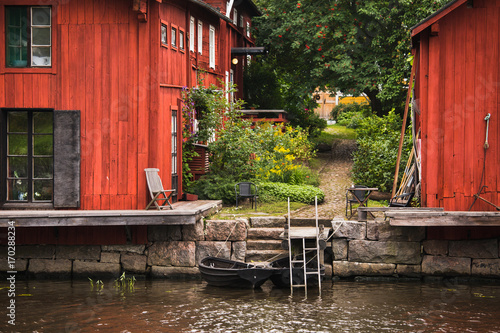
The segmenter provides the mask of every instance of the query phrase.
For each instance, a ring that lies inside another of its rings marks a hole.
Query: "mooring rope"
[[[241,222],[237,221],[236,222],[230,232],[225,241],[219,249],[218,253],[217,251],[216,257],[218,257],[222,249],[229,239],[236,226],[236,225],[240,223]]]

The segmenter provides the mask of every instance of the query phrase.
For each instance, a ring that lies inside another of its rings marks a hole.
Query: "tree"
[[[298,94],[311,93],[318,87],[332,91],[339,91],[357,96],[363,93],[370,99],[372,110],[379,115],[387,114],[393,107],[400,112],[404,105],[404,97],[407,84],[405,80],[409,77],[410,65],[407,60],[410,49],[410,28],[439,8],[446,0],[371,0],[359,1],[337,0],[257,0],[264,15],[254,20],[258,44],[267,47],[273,60],[279,70]]]

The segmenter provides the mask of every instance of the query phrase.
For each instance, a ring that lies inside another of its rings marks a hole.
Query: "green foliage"
[[[284,109],[284,103],[281,91],[281,84],[278,79],[273,66],[269,63],[255,59],[250,65],[245,68],[243,85],[244,99],[247,105],[255,107],[259,109]]]
[[[195,184],[194,189],[200,200],[222,200],[224,204],[234,204],[235,200],[235,184],[241,181],[231,177],[220,176],[219,174],[211,173],[204,176],[199,180]]]
[[[346,113],[360,113],[365,117],[367,117],[371,115],[371,111],[369,105],[365,104],[355,103],[342,103],[344,104],[339,104],[332,108],[332,110],[330,114],[331,119],[336,120],[338,120],[338,117],[343,115]]]
[[[310,185],[318,187],[320,183],[319,176],[317,173],[313,172],[309,167],[299,166],[291,171],[287,176],[285,182],[292,185]]]
[[[381,117],[373,116],[362,120],[357,132],[357,138],[358,150],[353,154],[354,160],[353,171],[353,182],[373,187],[378,187],[380,191],[388,192],[392,189],[401,128],[401,118],[391,110],[387,116]],[[403,153],[401,159],[401,164],[406,163],[411,145],[408,134],[404,144]]]
[[[300,128],[284,127],[283,125],[271,126],[268,122],[257,126],[255,130],[255,140],[258,145],[252,165],[255,165],[255,178],[262,180],[266,180],[280,182],[289,182],[291,176],[299,167],[300,162],[309,160],[314,155],[312,143],[308,140],[308,136],[306,132]]]
[[[300,202],[308,204],[313,204],[316,196],[318,197],[318,204],[324,201],[324,194],[322,190],[316,187],[309,185],[292,185],[279,183],[267,182],[262,182],[258,184],[259,188],[259,199],[265,202],[282,201],[286,201],[289,197],[292,202]]]
[[[370,98],[372,109],[381,115],[394,108],[399,112],[403,107],[407,86],[404,79],[409,77],[410,65],[406,60],[410,49],[410,28],[442,6],[449,0],[420,0],[416,1],[400,0],[381,1],[375,0],[358,1],[342,0],[261,0],[257,2],[264,15],[253,20],[259,45],[266,46],[280,76],[297,95],[310,94],[318,87],[358,96],[363,92]]]
[[[215,135],[234,123],[238,126],[248,126],[250,124],[239,119],[241,106],[244,102],[240,100],[230,103],[226,98],[226,93],[232,94],[235,90],[235,86],[229,86],[227,90],[223,90],[214,85],[210,85],[207,89],[203,87],[203,80],[199,80],[198,87],[190,88],[184,88],[182,92],[183,100],[183,108],[182,110],[184,123],[182,128],[183,134],[183,187],[185,191],[189,191],[193,190],[193,177],[188,163],[195,157],[199,156],[194,150],[194,143],[207,143],[215,137]],[[195,118],[198,122],[198,126],[197,131],[193,126]]]
[[[117,279],[114,282],[114,288],[118,290],[123,293],[123,292],[128,291],[133,291],[135,286],[135,282],[136,282],[135,276],[130,277],[126,277],[126,275],[124,271],[121,276]]]
[[[312,93],[306,92],[299,92],[292,86],[284,84],[284,88],[285,109],[288,113],[287,117],[293,127],[301,127],[307,129],[310,138],[318,137],[326,127],[328,123],[313,112],[317,105],[316,101],[312,99]],[[283,75],[283,82],[285,79],[287,75]]]
[[[362,113],[360,112],[353,111],[350,111],[342,113],[338,116],[338,120],[337,123],[342,126],[344,126],[347,128],[355,129],[357,128],[364,117]]]

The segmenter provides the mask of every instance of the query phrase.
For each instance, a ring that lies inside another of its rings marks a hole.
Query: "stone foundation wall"
[[[102,279],[108,277],[117,277],[123,272],[137,276],[142,275],[158,278],[175,277],[200,278],[197,265],[204,256],[217,256],[234,260],[245,261],[250,224],[246,219],[201,221],[191,226],[149,226],[148,231],[148,244],[140,245],[21,245],[16,247],[16,268],[18,277],[39,278],[83,278]],[[383,221],[372,221],[362,222],[339,220],[334,220],[332,224],[334,233],[325,252],[325,263],[334,276],[340,278],[353,278],[359,276],[373,276],[417,278],[428,276],[500,278],[499,239],[453,241],[435,240],[425,240],[425,227],[393,227]],[[0,273],[12,270],[7,267],[7,247],[0,247]]]
[[[332,247],[333,275],[343,278],[349,278],[359,276],[386,276],[418,278],[425,276],[456,277],[500,278],[499,239],[493,239],[452,241],[438,240],[426,240],[425,227],[396,227],[390,226],[388,221],[372,221],[362,222],[338,220],[334,220],[332,224],[335,232],[332,238]]]
[[[210,255],[244,261],[245,257],[248,226],[248,220],[243,219],[231,221],[198,221],[195,225],[185,226],[148,226],[148,244],[138,245],[24,245],[16,246],[15,269],[19,278],[54,278],[67,279],[71,278],[96,279],[115,278],[124,272],[136,276],[200,278],[197,265],[202,258]],[[0,272],[13,271],[8,267],[7,252],[7,247],[3,245],[0,249]],[[17,232],[23,232],[18,227]]]

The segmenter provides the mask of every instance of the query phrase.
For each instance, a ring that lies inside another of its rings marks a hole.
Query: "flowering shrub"
[[[272,126],[269,124],[262,124],[256,128],[257,139],[260,145],[259,150],[255,152],[256,178],[258,179],[279,182],[289,182],[291,176],[299,167],[302,162],[307,160],[314,156],[313,146],[307,137],[307,132],[299,128],[294,129],[289,126],[286,127],[282,125]]]
[[[293,128],[289,126],[261,123],[253,126],[251,122],[240,117],[241,100],[231,104],[226,100],[224,91],[213,89],[194,88],[184,90],[184,106],[183,110],[184,122],[183,131],[184,137],[183,154],[184,172],[184,186],[191,186],[202,199],[220,199],[230,203],[234,197],[234,184],[243,181],[257,181],[286,182],[297,185],[314,183],[312,173],[305,172],[306,168],[300,164],[314,156],[313,145],[308,139],[308,132],[300,128]],[[202,179],[193,184],[190,177],[188,161],[196,154],[192,148],[194,142],[202,142],[207,143],[210,156],[210,172]],[[198,120],[198,129],[193,128],[193,118]],[[298,201],[304,202],[309,199],[302,198]],[[299,198],[304,195],[294,195]],[[294,189],[297,193],[302,191]]]

